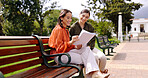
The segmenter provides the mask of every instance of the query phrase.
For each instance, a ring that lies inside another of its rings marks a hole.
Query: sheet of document
[[[76,45],[82,44],[82,47],[86,46],[89,41],[97,34],[95,33],[91,33],[85,30],[82,30],[79,36],[79,41],[77,41],[73,44]]]

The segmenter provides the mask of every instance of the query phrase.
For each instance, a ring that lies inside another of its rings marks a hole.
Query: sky
[[[131,0],[137,3],[140,3],[144,5],[138,10],[134,12],[135,19],[136,18],[148,18],[148,0]]]
[[[86,1],[89,1],[87,0],[55,0],[58,1],[58,5],[61,5],[61,8],[64,9],[68,9],[72,11],[73,17],[77,17],[78,19],[80,11],[86,8],[85,7],[80,5],[82,4],[86,4]],[[132,13],[134,13],[134,17],[137,18],[148,18],[148,0],[132,0],[132,2],[139,3],[143,4],[143,7],[142,7],[138,10],[134,12]],[[93,19],[92,15],[89,17]]]
[[[77,17],[78,19],[80,11],[84,9],[85,9],[85,7],[80,5],[83,4],[81,3],[86,4],[86,1],[88,0],[55,0],[59,2],[58,4],[61,5],[61,8],[66,9],[68,9],[72,11],[72,13],[73,17]],[[92,18],[92,17],[91,16],[91,18]]]

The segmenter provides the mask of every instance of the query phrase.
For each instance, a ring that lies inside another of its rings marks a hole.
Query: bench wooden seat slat
[[[59,68],[53,71],[54,72],[49,74],[51,75],[46,75],[50,73],[44,73],[44,74],[37,77],[38,78],[56,78],[54,77],[59,78],[67,78],[74,74],[76,74],[74,73],[79,71],[75,68],[75,69],[70,68],[72,67],[68,67],[64,68],[66,67],[63,67]],[[67,73],[67,71],[68,71],[68,72]],[[57,73],[54,73],[55,72]]]
[[[71,67],[68,67],[64,68],[66,67],[62,67],[54,70],[52,70],[54,71],[49,74],[51,75],[46,75],[50,73],[44,73],[36,78],[47,78],[45,77],[49,78],[52,78],[58,76],[58,74],[66,73],[64,72],[67,71],[71,69]],[[55,72],[57,73],[54,73]]]
[[[60,68],[55,68],[57,69],[52,68],[48,69],[47,67],[47,69],[43,69],[42,71],[36,73],[26,76],[28,78],[33,78],[31,77],[38,78],[55,78],[57,76],[61,75],[66,72],[68,71],[69,73],[69,70],[73,69],[70,67],[62,67]],[[72,72],[74,72],[78,71],[76,68],[75,71]],[[49,71],[51,71],[52,69],[52,72],[49,73]],[[63,77],[66,78],[68,77]],[[61,78],[63,78],[62,76]],[[55,74],[55,72],[56,72],[56,73]],[[70,74],[71,74],[71,73],[70,72]],[[68,74],[67,73],[67,75],[68,75]]]
[[[50,72],[49,74],[48,72],[48,69],[44,69],[40,70],[36,72],[29,75],[26,75],[25,78],[35,78],[45,73],[47,73],[48,73],[48,75],[50,75]],[[52,69],[49,70],[50,71],[52,71]],[[42,78],[44,77],[39,77]]]
[[[34,78],[38,77],[41,78],[45,78],[40,76],[46,73],[47,73],[48,76],[53,74],[50,73],[53,73],[48,71],[56,70],[60,68],[54,69],[52,68],[48,69],[50,68],[45,68],[43,69],[42,69],[36,72],[29,75],[26,75],[25,78]],[[52,72],[56,73],[54,71]],[[64,68],[63,67],[63,69],[64,69]]]
[[[47,67],[47,70],[45,66],[44,69],[43,69],[40,68],[38,72],[38,70],[36,71],[31,71],[27,72],[26,71],[25,78],[33,78],[31,77],[36,78],[56,78],[54,77],[58,78],[67,78],[73,75],[74,74],[76,74],[74,73],[79,71],[75,68],[75,69],[70,68],[72,67],[63,67],[55,69],[54,68],[48,69]],[[53,70],[55,71],[49,73],[48,71],[50,71]],[[32,73],[30,75],[26,73]],[[13,78],[13,76],[11,77],[7,77],[9,78]],[[43,66],[41,67],[43,68]],[[65,76],[66,74],[66,77]]]
[[[34,75],[38,76],[36,75],[39,75],[39,73],[44,73],[45,70],[48,69],[45,65],[41,65],[41,66],[33,68],[33,69],[28,70],[24,72],[22,72],[18,74],[7,77],[8,78],[24,78],[25,77],[26,78],[28,75],[28,77],[32,75],[33,76]],[[52,69],[53,68],[49,69],[52,70]]]
[[[59,76],[56,77],[58,78],[62,78],[66,75],[68,76],[65,78],[69,78],[71,75],[76,74],[74,73],[79,71],[75,68],[76,69],[72,69],[72,68],[68,71],[70,72],[66,72]],[[82,68],[83,68],[83,65],[77,65],[80,66]],[[82,78],[80,77],[78,77],[78,78]],[[80,70],[82,71],[84,70]],[[82,72],[82,73],[83,73],[84,72]],[[50,77],[49,76],[49,78],[50,78]],[[74,78],[75,78],[75,77],[74,76]],[[77,78],[77,77],[76,77],[76,78]]]
[[[69,72],[65,72],[65,73],[59,76],[57,77],[59,78],[63,78],[66,74],[67,76],[67,78],[75,74],[76,70],[78,72],[76,69],[73,69],[69,70]],[[69,74],[72,73],[74,74]]]

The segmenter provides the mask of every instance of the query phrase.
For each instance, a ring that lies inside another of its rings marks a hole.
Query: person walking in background
[[[94,78],[104,78],[109,76],[109,74],[104,74],[100,73],[100,70],[98,65],[95,59],[95,55],[94,57],[93,53],[89,47],[81,48],[82,47],[81,43],[80,45],[73,45],[73,43],[79,40],[78,37],[79,36],[73,36],[71,42],[70,40],[69,33],[67,29],[66,28],[68,25],[69,27],[72,20],[72,12],[70,10],[64,9],[62,10],[61,10],[58,20],[58,22],[54,29],[52,30],[49,40],[48,44],[49,42],[49,47],[53,48],[50,52],[50,54],[67,53],[71,56],[71,61],[70,63],[80,64],[84,64],[84,66],[86,69],[86,75],[93,74]],[[68,57],[66,56],[62,56],[61,59],[63,63],[67,63],[68,59]],[[58,62],[58,56],[54,58],[55,62],[59,63]],[[89,76],[86,77],[89,78]],[[90,78],[92,78],[91,76]]]
[[[90,11],[86,9],[85,9],[81,11],[79,15],[79,20],[74,23],[71,27],[69,33],[70,31],[70,36],[73,37],[71,36],[79,35],[82,30],[84,30],[88,31],[92,33],[94,33],[94,29],[91,24],[87,23],[88,18],[89,20],[90,15]],[[89,46],[91,50],[92,50],[94,55],[96,59],[96,61],[99,66],[100,72],[104,73],[108,73],[108,69],[105,69],[106,63],[106,58],[105,54],[93,46],[95,46],[95,37],[94,37],[89,41],[90,42],[86,45]]]

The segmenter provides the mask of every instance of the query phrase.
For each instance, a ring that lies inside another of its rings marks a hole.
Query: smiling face
[[[87,23],[87,21],[89,18],[89,13],[82,13],[78,16],[80,17],[79,22],[84,24],[86,21]]]
[[[64,17],[61,17],[62,23],[64,27],[70,26],[70,24],[72,20],[72,13],[68,12]]]

